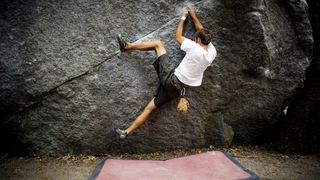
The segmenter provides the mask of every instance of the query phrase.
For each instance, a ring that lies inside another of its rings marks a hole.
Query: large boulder
[[[236,1],[218,0],[214,1],[206,0],[195,2],[199,18],[214,35],[213,43],[217,49],[218,55],[212,66],[207,69],[202,87],[190,88],[188,95],[191,107],[188,115],[181,115],[176,112],[177,99],[156,110],[150,120],[126,140],[120,140],[115,132],[115,128],[128,126],[153,96],[158,84],[156,74],[151,64],[155,59],[155,53],[135,51],[120,53],[114,36],[120,32],[128,41],[145,41],[157,39],[164,41],[173,64],[178,65],[184,55],[175,41],[174,36],[183,2],[171,1],[92,1],[86,0],[60,2],[44,1],[7,1],[1,2],[1,87],[0,98],[2,102],[0,109],[2,115],[1,130],[2,151],[35,154],[85,153],[96,154],[110,152],[142,152],[213,145],[226,146],[232,144],[254,144],[269,141],[273,134],[272,129],[279,119],[290,98],[302,87],[305,77],[305,69],[309,66],[310,60],[308,52],[312,52],[312,37],[310,24],[305,26],[307,30],[301,33],[295,29],[302,19],[292,18],[292,14],[307,11],[298,7],[289,12],[286,5],[275,0],[267,1],[256,0]],[[185,35],[191,39],[194,35],[194,27],[188,17],[185,28]]]

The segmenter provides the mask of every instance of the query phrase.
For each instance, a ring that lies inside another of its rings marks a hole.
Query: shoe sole
[[[118,34],[117,36],[117,40],[120,47],[120,51],[123,52],[127,50],[124,48],[126,44],[126,43],[123,39],[121,34]]]

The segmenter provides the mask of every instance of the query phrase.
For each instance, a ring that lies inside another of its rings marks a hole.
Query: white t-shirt
[[[176,68],[174,73],[181,82],[189,86],[200,86],[202,82],[204,72],[208,66],[212,63],[215,58],[217,53],[215,48],[212,43],[208,43],[208,52],[204,49],[198,44],[190,39],[184,38],[184,39],[181,45],[181,50],[185,51],[186,53],[185,57],[183,59],[177,68]]]

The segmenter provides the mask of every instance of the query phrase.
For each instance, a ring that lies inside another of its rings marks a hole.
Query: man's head
[[[202,29],[196,32],[195,37],[197,44],[199,40],[200,40],[202,44],[207,45],[211,42],[212,36],[210,31],[204,28],[202,28]]]

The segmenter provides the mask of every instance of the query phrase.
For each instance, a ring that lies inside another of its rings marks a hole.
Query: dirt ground
[[[205,148],[181,150],[177,150],[165,152],[160,152],[145,154],[110,154],[103,156],[83,156],[85,155],[74,156],[50,157],[46,156],[38,157],[13,157],[6,155],[0,155],[0,179],[25,180],[42,180],[44,179],[49,180],[53,179],[66,180],[76,180],[87,179],[100,160],[108,158],[121,159],[143,159],[164,160],[188,155],[215,150],[223,150],[212,147]],[[229,153],[239,161],[246,167],[255,173],[263,179],[315,179],[313,180],[320,179],[320,155],[286,155],[270,150],[263,146],[252,146],[248,147],[237,147],[226,149],[222,149]]]

